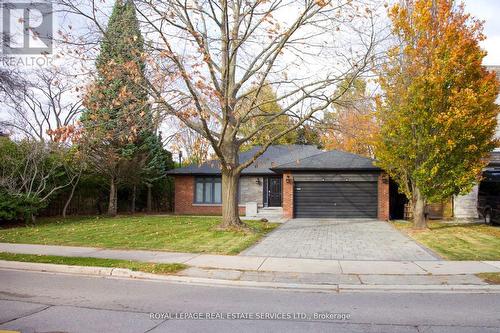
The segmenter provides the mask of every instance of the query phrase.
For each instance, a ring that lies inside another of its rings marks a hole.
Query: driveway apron
[[[395,229],[389,223],[373,219],[331,219],[306,218],[302,219],[292,219],[267,236],[258,243],[241,254],[248,256],[262,256],[296,258],[307,258],[349,260],[400,260],[404,261],[423,260],[438,260],[437,256],[430,251]]]

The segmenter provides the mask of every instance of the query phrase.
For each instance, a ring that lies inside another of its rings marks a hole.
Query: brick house
[[[278,210],[285,218],[300,217],[328,217],[349,218],[366,217],[387,220],[389,216],[389,180],[386,174],[373,164],[374,160],[346,152],[336,151],[323,151],[312,145],[273,145],[250,166],[242,172],[239,185],[239,207],[241,216],[248,213],[253,215],[255,211]],[[200,165],[192,165],[172,170],[168,173],[175,178],[175,202],[174,209],[176,214],[221,214],[221,175],[218,161],[210,161]],[[240,153],[240,162],[255,156],[258,146],[246,152]]]

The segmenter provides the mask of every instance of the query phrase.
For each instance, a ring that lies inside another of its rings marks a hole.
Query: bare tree
[[[26,74],[31,79],[24,81],[22,88],[12,89],[7,89],[3,91],[5,98],[3,104],[8,114],[8,118],[0,121],[0,126],[9,129],[14,133],[35,141],[52,143],[60,140],[64,133],[64,128],[72,126],[77,119],[82,108],[81,100],[78,95],[78,85],[72,77],[58,68],[49,68]],[[77,158],[71,161],[66,161],[60,167],[64,169],[69,182],[63,187],[72,186],[62,212],[63,217],[66,217],[66,213],[82,174],[85,164],[81,158]],[[57,149],[66,150],[70,154],[69,148],[62,145]],[[20,86],[20,79],[16,79],[17,85]],[[50,147],[57,146],[51,144]]]
[[[32,222],[35,222],[35,218],[37,210],[45,205],[52,196],[59,191],[74,183],[79,174],[74,174],[67,177],[61,177],[61,171],[64,170],[64,155],[67,151],[54,143],[48,143],[26,139],[19,142],[15,142],[5,138],[1,143],[4,151],[10,153],[0,155],[0,187],[10,195],[19,198],[23,201],[25,211],[29,212]]]
[[[207,140],[219,161],[222,175],[222,227],[244,227],[238,216],[237,192],[239,177],[243,169],[252,164],[274,141],[294,130],[341,98],[349,86],[336,87],[341,82],[352,81],[369,70],[377,40],[376,27],[371,0],[271,0],[267,1],[227,0],[168,0],[135,0],[136,7],[143,24],[143,31],[150,48],[146,56],[150,66],[147,81],[156,104],[167,114],[175,116],[184,124]],[[269,138],[250,160],[240,162],[238,156],[240,147],[267,128],[273,126],[284,114],[294,118],[293,125]],[[86,7],[72,0],[58,0],[69,12],[78,13],[95,22],[96,27],[104,26],[93,10],[96,5],[93,0],[89,0]],[[244,135],[241,129],[255,117],[266,117],[266,122]],[[260,105],[274,102],[281,106],[281,112],[269,114],[258,112]],[[273,100],[261,100],[263,86],[268,86],[277,92]]]
[[[19,74],[14,70],[7,68],[0,68],[0,93],[7,93],[11,94],[22,91],[25,85],[24,81]]]
[[[13,90],[5,91],[6,98],[4,102],[5,107],[9,115],[9,118],[0,122],[3,126],[12,129],[23,136],[40,141],[54,141],[55,137],[55,133],[57,129],[71,125],[76,121],[82,106],[77,90],[78,85],[74,82],[70,76],[56,69],[52,68],[38,71],[33,74],[29,84],[27,83],[21,93],[17,90]]]
[[[0,94],[9,93],[21,92],[24,88],[26,82],[23,78],[22,75],[18,69],[13,67],[6,66],[5,67],[3,63],[1,68],[0,66]],[[1,46],[6,47],[8,42],[12,36],[6,32],[2,30],[1,37]]]

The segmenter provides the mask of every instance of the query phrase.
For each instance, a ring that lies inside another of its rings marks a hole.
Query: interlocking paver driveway
[[[309,258],[349,260],[434,260],[439,259],[412,240],[395,229],[386,222],[373,219],[292,219],[281,226],[257,244],[241,254],[243,255],[300,258]]]

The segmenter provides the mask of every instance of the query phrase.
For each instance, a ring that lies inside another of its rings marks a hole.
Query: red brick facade
[[[194,176],[184,175],[178,175],[174,177],[175,191],[175,199],[174,212],[177,214],[208,215],[221,215],[222,213],[221,205],[194,204]],[[240,215],[244,215],[245,211],[245,207],[240,206],[239,209]]]
[[[175,176],[175,214],[182,214],[209,215],[221,215],[221,205],[207,205],[193,204],[194,200],[194,176],[179,176]],[[378,179],[378,220],[389,220],[389,179],[386,173],[382,173]],[[283,173],[282,190],[282,198],[283,214],[285,218],[293,218],[293,190],[294,186],[293,181],[293,175],[289,172]],[[245,215],[245,207],[239,206],[240,215]]]
[[[286,218],[293,218],[293,190],[294,186],[293,182],[293,178],[290,172],[286,172],[283,174],[282,187],[282,200],[283,216]]]
[[[378,220],[389,220],[389,176],[385,173],[381,173],[378,179]]]

